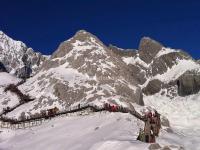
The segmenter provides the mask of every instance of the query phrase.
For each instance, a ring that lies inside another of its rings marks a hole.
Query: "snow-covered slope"
[[[155,58],[162,57],[160,56],[164,55],[175,52],[180,52],[177,50],[169,48],[165,48],[163,47],[157,54],[155,57]]]
[[[148,150],[150,145],[136,140],[138,133],[139,129],[145,125],[143,123],[132,116],[128,114],[114,113],[110,113],[97,113],[87,116],[79,116],[58,118],[54,119],[47,123],[45,123],[40,126],[24,130],[4,130],[0,135],[1,142],[0,143],[0,148],[4,150],[4,149],[9,150],[15,149],[16,150],[40,150],[44,149],[53,150],[57,149],[62,150],[124,150]],[[177,133],[168,133],[164,130],[162,130],[158,142],[161,147],[167,146],[174,150],[182,150],[181,148],[183,147],[187,150],[198,150],[199,143],[192,143],[195,142],[195,137],[189,138],[185,137]]]
[[[194,95],[183,97],[178,96],[172,99],[166,96],[162,95],[161,96],[162,90],[161,92],[151,96],[144,96],[145,106],[150,106],[154,108],[169,119],[171,126],[171,127],[174,132],[174,133],[179,134],[181,138],[181,142],[187,147],[186,150],[192,150],[194,149],[199,150],[200,144],[199,146],[200,140],[200,110],[200,93]],[[171,143],[172,141],[168,139],[168,137],[163,138],[169,142],[167,143]],[[171,140],[175,141],[178,139],[174,136]],[[160,143],[163,140],[159,140]],[[186,140],[183,139],[186,138]]]
[[[21,80],[19,79],[13,75],[10,74],[5,72],[0,72],[0,87],[4,87],[10,84],[16,84]]]
[[[12,84],[16,84],[21,81],[19,80],[21,79],[19,79],[12,75],[4,72],[0,72],[0,114],[3,110],[3,108],[11,107],[19,103],[19,98],[14,94],[10,92],[5,93],[4,90],[7,85]]]
[[[5,34],[1,31],[0,32],[0,62],[3,64],[7,71],[13,74],[15,74],[19,77],[25,78],[30,76],[31,74],[35,73],[40,65],[41,65],[46,58],[46,57],[42,55],[39,53],[34,52],[32,48],[28,48],[24,43],[20,41],[16,41],[11,38]]]

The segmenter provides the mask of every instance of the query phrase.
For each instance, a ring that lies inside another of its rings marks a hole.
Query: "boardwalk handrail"
[[[108,110],[103,107],[101,108],[97,106],[90,105],[86,105],[86,106],[75,108],[77,109],[69,110],[61,112],[51,115],[43,115],[35,117],[25,119],[21,120],[6,118],[2,117],[1,116],[0,121],[5,122],[12,124],[18,124],[28,122],[44,119],[48,119],[58,116],[62,115],[67,114],[78,112],[85,110],[89,108],[92,109],[93,112],[108,111]],[[145,118],[141,116],[138,112],[129,110],[130,109],[126,109],[126,111],[114,111],[116,112],[129,113],[139,119],[143,121],[146,121],[143,119]]]

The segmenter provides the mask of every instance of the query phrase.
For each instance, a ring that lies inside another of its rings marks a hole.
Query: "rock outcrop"
[[[192,94],[199,92],[199,76],[197,75],[195,76],[196,73],[192,73],[193,75],[194,76],[188,75],[187,75],[186,71],[189,71],[194,69],[200,70],[200,66],[197,61],[193,60],[191,56],[185,52],[181,50],[177,50],[164,47],[163,45],[156,41],[149,38],[144,37],[141,41],[138,53],[139,53],[139,58],[142,60],[138,61],[138,57],[135,57],[133,61],[136,66],[138,62],[143,65],[145,69],[142,70],[142,72],[145,72],[145,76],[146,78],[144,79],[145,83],[143,83],[143,93],[146,95],[153,95],[160,92],[161,90],[166,91],[167,91],[166,96],[167,96],[171,98],[178,95],[184,96]],[[174,91],[174,90],[178,85],[178,91]]]
[[[108,48],[118,55],[122,57],[125,56],[133,57],[137,55],[137,50],[135,49],[123,49],[118,47],[111,44],[110,44]]]
[[[185,59],[186,60],[190,59],[190,56],[185,54],[180,51],[176,51],[169,53],[159,56],[161,57],[154,58],[154,62],[153,60],[151,67],[152,71],[152,75],[154,76],[158,74],[163,74],[168,71],[168,69],[172,68],[173,66],[177,64],[177,60],[181,60]]]
[[[181,96],[185,96],[198,93],[200,90],[200,73],[196,72],[198,71],[192,70],[194,71],[188,71],[183,74],[183,75],[178,78],[177,82],[178,90],[178,94]]]
[[[163,84],[160,80],[156,79],[149,81],[148,85],[144,88],[143,89],[144,94],[147,95],[152,95],[157,93],[160,92],[161,89]]]
[[[153,62],[152,61],[155,57],[158,52],[162,49],[163,45],[162,45],[158,42],[148,37],[145,37],[141,39],[139,47],[139,55],[141,59],[145,62],[149,64],[149,63]]]

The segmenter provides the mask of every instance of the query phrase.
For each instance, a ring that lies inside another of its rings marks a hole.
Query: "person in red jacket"
[[[115,108],[115,106],[113,104],[111,107],[111,111],[114,112]]]

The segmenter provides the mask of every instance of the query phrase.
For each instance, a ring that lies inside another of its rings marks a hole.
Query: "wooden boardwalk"
[[[0,120],[0,127],[2,128],[19,129],[23,129],[32,127],[40,125],[44,122],[50,120],[50,119],[59,116],[64,115],[66,116],[74,113],[86,111],[87,112],[94,112],[109,111],[109,110],[95,106],[91,105],[86,105],[88,106],[78,107],[74,109],[61,112],[59,112],[53,115],[45,115],[21,120],[12,119],[8,118],[1,117]],[[123,108],[123,111],[118,110],[114,112],[129,113],[139,119],[143,121],[145,121],[141,115],[137,112],[126,109],[126,111],[125,112]]]

